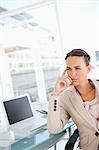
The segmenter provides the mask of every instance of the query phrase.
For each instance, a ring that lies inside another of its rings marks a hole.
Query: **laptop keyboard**
[[[28,129],[32,130],[31,131],[41,127],[47,124],[44,122],[38,122],[34,124],[36,125],[35,126],[31,125],[29,127],[28,125]],[[27,126],[25,129],[24,127],[24,130],[27,129]]]
[[[34,119],[32,124],[31,122],[29,123],[30,122],[26,123],[26,125],[25,126],[21,126],[20,128],[25,131],[26,130],[33,130],[38,128],[47,124],[47,119],[45,118],[41,118],[37,119]]]

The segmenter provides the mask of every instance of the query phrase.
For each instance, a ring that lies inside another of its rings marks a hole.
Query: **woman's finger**
[[[65,69],[62,74],[61,77],[62,77],[66,76],[67,72],[66,74],[66,69]]]

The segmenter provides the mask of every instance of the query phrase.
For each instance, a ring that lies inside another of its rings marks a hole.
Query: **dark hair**
[[[84,57],[85,62],[87,66],[90,64],[90,56],[87,52],[82,49],[73,49],[73,50],[66,54],[65,60],[67,60],[68,57],[73,56]]]

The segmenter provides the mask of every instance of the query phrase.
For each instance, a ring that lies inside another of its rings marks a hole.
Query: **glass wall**
[[[2,39],[0,42],[2,49],[4,52],[5,57],[7,57],[11,79],[9,82],[12,84],[13,94],[11,94],[15,96],[27,93],[29,93],[31,97],[31,100],[34,101],[46,102],[47,100],[48,95],[52,90],[57,79],[59,75],[60,69],[62,63],[62,46],[60,40],[59,25],[57,20],[56,5],[55,1],[51,0],[46,2],[36,3],[30,6],[18,9],[14,11],[7,11],[1,14],[0,17],[0,26],[2,35]],[[3,84],[6,84],[6,80],[5,83]],[[7,68],[2,68],[5,69]]]

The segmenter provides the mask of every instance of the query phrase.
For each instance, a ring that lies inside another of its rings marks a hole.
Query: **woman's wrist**
[[[57,96],[61,93],[59,91],[53,90],[51,94],[51,96]]]

